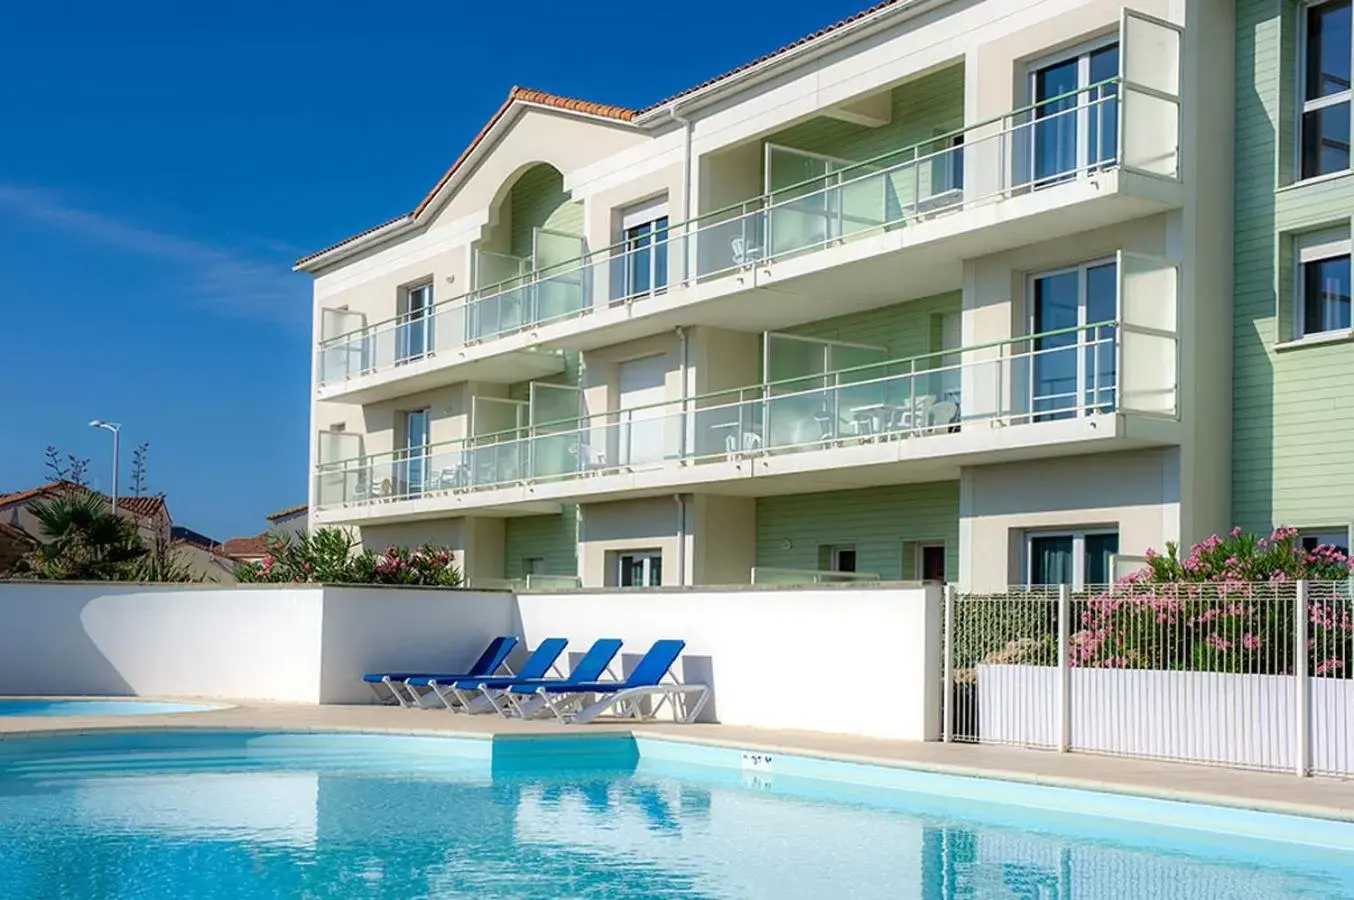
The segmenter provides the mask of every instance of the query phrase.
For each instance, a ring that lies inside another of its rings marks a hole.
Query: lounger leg
[[[409,707],[411,704],[406,698],[403,692],[398,689],[396,685],[401,683],[394,681],[387,676],[382,678],[382,682],[387,688],[398,704],[402,707]]]

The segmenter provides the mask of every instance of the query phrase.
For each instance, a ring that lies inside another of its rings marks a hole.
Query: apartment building
[[[1235,8],[1226,0],[891,0],[683,93],[637,111],[517,88],[414,211],[297,262],[315,281],[310,524],[356,527],[369,546],[437,540],[459,550],[470,580],[578,578],[585,586],[731,584],[825,577],[943,578],[977,590],[1017,583],[1099,583],[1112,576],[1116,558],[1226,528],[1231,518],[1233,166],[1217,140],[1233,132]]]
[[[1294,0],[1242,0],[1237,5],[1235,324],[1234,512],[1237,523],[1256,530],[1282,523],[1300,528],[1306,542],[1347,546],[1354,513],[1354,420],[1344,414],[1350,404],[1347,377],[1354,368],[1350,311],[1350,218],[1354,210],[1354,179],[1350,172],[1351,12],[1350,2],[1298,2]]]

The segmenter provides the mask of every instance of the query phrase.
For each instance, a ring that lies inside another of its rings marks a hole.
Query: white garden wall
[[[1205,672],[1076,668],[1070,671],[1070,749],[1257,768],[1291,770],[1297,766],[1297,694],[1294,676],[1246,675]],[[1057,746],[1057,668],[1049,666],[977,665],[978,740],[1049,747]],[[1310,678],[1310,746],[1312,768],[1315,772],[1346,773],[1354,770],[1354,681],[1349,679]]]
[[[679,638],[687,641],[679,675],[683,681],[711,684],[715,692],[707,715],[725,724],[782,729],[798,729],[914,740],[936,739],[939,720],[940,626],[941,600],[939,587],[852,587],[848,588],[621,591],[524,594],[517,597],[525,636],[532,645],[549,636],[568,637],[574,650],[584,649],[596,638],[613,637],[625,640],[626,668],[656,639]]]
[[[207,587],[0,582],[0,694],[141,695],[314,703],[364,700],[361,674],[374,668],[409,666],[439,668],[464,664],[482,649],[488,634],[514,633],[517,617],[510,593],[268,586]]]

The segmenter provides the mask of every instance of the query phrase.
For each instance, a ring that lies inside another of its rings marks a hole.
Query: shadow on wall
[[[46,594],[41,603],[21,602],[31,583],[13,582],[0,587],[0,619],[12,626],[0,628],[0,695],[78,694],[83,695],[126,696],[136,693],[116,666],[90,636],[85,625],[86,611],[98,601],[91,598],[86,587],[45,584]],[[5,601],[11,597],[22,604],[12,606]],[[22,622],[24,627],[11,627]]]
[[[1284,116],[1291,103],[1279,103],[1280,97],[1266,97],[1262,91],[1277,91],[1281,80],[1273,77],[1268,63],[1281,53],[1281,12],[1288,6],[1260,0],[1244,0],[1237,5],[1236,39],[1237,83],[1234,230],[1235,280],[1234,289],[1232,522],[1249,530],[1266,531],[1274,524],[1275,402],[1276,359],[1268,346],[1276,332],[1275,229],[1276,225],[1275,160],[1280,143],[1274,115]]]

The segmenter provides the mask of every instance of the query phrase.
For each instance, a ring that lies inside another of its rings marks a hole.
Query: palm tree
[[[38,521],[42,539],[38,547],[25,556],[15,571],[14,575],[48,579],[73,580],[119,580],[148,553],[132,523],[110,512],[105,498],[95,493],[80,491],[60,495],[34,503],[28,508]]]

